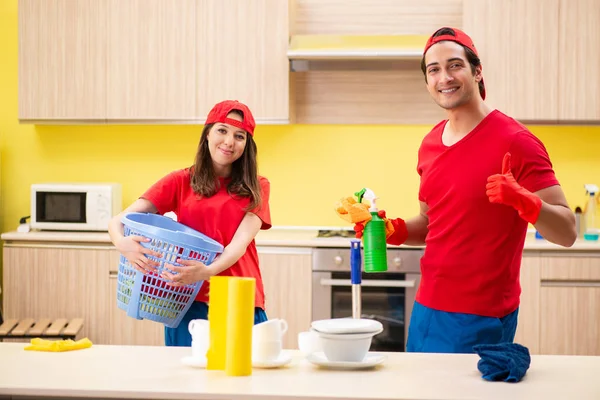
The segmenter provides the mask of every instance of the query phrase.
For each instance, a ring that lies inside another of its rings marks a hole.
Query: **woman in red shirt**
[[[174,211],[179,222],[192,228],[223,244],[225,250],[209,266],[195,260],[176,260],[182,267],[169,266],[175,273],[164,271],[161,276],[170,281],[173,286],[181,286],[200,281],[204,281],[197,297],[177,328],[165,328],[165,341],[168,346],[191,346],[191,336],[188,331],[188,322],[193,319],[207,319],[209,300],[209,278],[214,275],[251,277],[256,279],[255,308],[255,324],[267,320],[264,308],[264,293],[254,238],[260,229],[269,229],[271,225],[269,205],[270,184],[267,179],[257,174],[257,146],[253,139],[255,122],[251,112],[247,106],[237,101],[228,100],[216,104],[208,115],[200,140],[194,166],[169,173],[153,185],[138,199],[110,221],[109,232],[112,241],[121,254],[138,270],[144,273],[155,272],[157,263],[147,256],[161,257],[158,253],[139,244],[150,240],[140,236],[124,236],[121,218],[128,212],[146,212],[163,214]]]

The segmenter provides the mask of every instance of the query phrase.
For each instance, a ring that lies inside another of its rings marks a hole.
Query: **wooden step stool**
[[[4,339],[27,339],[34,338],[57,339],[70,339],[75,340],[76,336],[83,326],[83,319],[77,318],[69,320],[65,319],[51,319],[45,318],[37,319],[27,318],[22,320],[12,319],[5,320],[0,327],[0,342]]]

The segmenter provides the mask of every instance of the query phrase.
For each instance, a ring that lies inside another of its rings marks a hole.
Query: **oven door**
[[[409,323],[417,288],[419,284],[420,274],[402,273],[363,273],[361,288],[361,317],[377,320],[383,324],[384,331],[373,338],[370,351],[393,351],[398,352],[405,351]],[[352,289],[349,272],[313,272],[313,281],[312,316],[313,320],[352,317]]]

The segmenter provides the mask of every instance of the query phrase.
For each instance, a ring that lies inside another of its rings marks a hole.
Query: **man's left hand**
[[[490,202],[511,206],[517,210],[521,218],[532,224],[537,221],[542,205],[542,200],[536,195],[522,187],[515,179],[511,170],[511,153],[506,153],[503,160],[501,174],[495,174],[489,177],[486,187],[486,193]]]

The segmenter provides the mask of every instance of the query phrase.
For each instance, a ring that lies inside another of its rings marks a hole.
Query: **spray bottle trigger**
[[[354,194],[357,198],[358,203],[362,203],[362,200],[366,191],[366,188],[363,188],[363,189],[359,191],[354,193]]]

